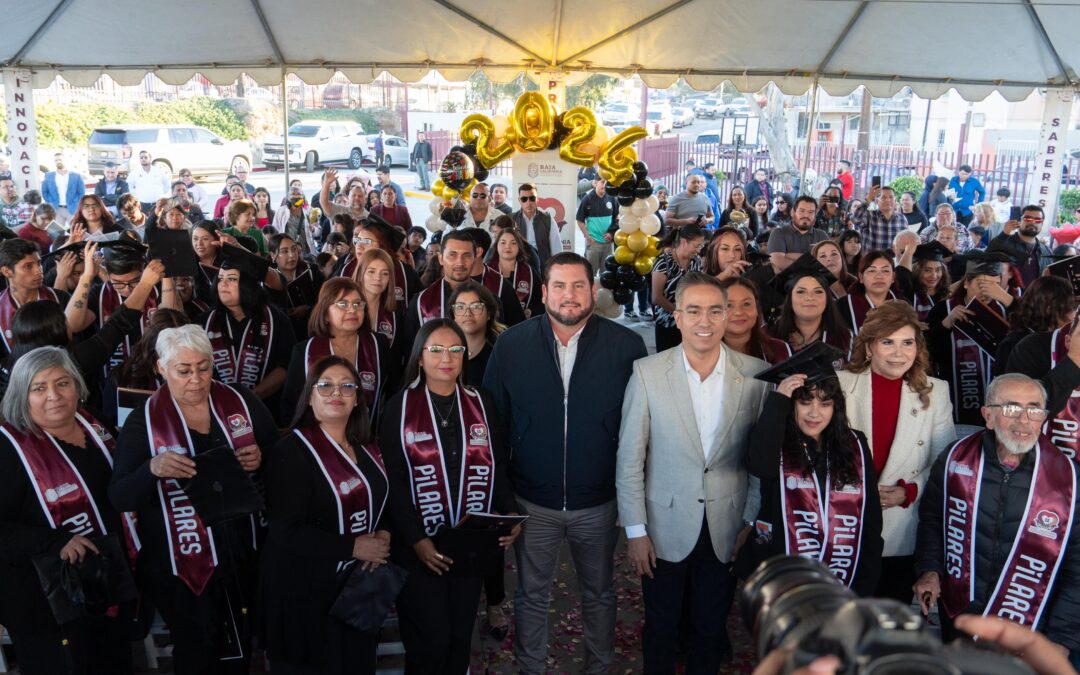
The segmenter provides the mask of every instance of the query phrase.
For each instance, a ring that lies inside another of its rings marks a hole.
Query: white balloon
[[[446,222],[434,216],[433,216],[427,220],[426,225],[429,231],[435,233],[443,231],[448,225]]]
[[[656,195],[650,195],[646,200],[648,207],[649,212],[655,213],[659,208],[660,204],[659,199]]]
[[[642,219],[640,227],[641,231],[650,236],[655,235],[660,231],[661,225],[659,217],[655,213],[651,213]]]
[[[631,214],[635,215],[639,217],[643,217],[650,213],[651,211],[648,206],[647,200],[643,199],[636,199],[632,204],[629,210]]]
[[[601,288],[597,290],[596,312],[605,317],[613,319],[617,318],[622,314],[623,308],[615,302],[611,291],[605,288]]]
[[[442,208],[442,203],[443,203],[441,198],[435,198],[430,201],[429,206],[431,213],[438,216]]]
[[[619,229],[629,234],[636,231],[640,228],[641,218],[631,213],[625,213],[620,218],[619,225]]]

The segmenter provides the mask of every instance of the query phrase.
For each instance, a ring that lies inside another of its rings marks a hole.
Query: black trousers
[[[22,675],[125,675],[133,672],[130,636],[130,619],[123,621],[106,617],[92,617],[65,625],[60,633],[48,634],[10,632],[14,647],[16,663]],[[62,645],[66,638],[68,646]]]
[[[270,670],[275,675],[374,675],[377,670],[377,634],[354,630],[338,622],[327,622],[327,633],[324,637],[323,648],[326,663],[325,667],[318,668],[308,665],[299,665],[270,658]]]
[[[499,556],[500,564],[498,572],[483,578],[483,587],[486,599],[486,605],[489,607],[502,605],[506,598],[505,585],[505,552],[500,552]]]
[[[677,636],[680,617],[683,612],[684,592],[689,585],[691,625],[689,649],[686,661],[686,675],[715,675],[720,669],[723,657],[730,644],[726,629],[727,618],[734,598],[735,579],[730,570],[730,564],[720,561],[714,552],[707,524],[703,521],[698,541],[689,556],[678,563],[658,559],[653,578],[642,577],[645,620],[643,635],[644,669],[645,674],[675,674]]]
[[[881,562],[881,573],[874,596],[881,598],[890,598],[909,605],[914,597],[913,586],[916,580],[914,568],[914,555],[909,556],[898,556],[882,557]]]
[[[680,330],[676,327],[667,327],[656,324],[654,327],[655,340],[657,353],[679,345],[682,339]]]
[[[472,637],[483,579],[479,577],[464,577],[436,576],[417,562],[408,566],[409,576],[397,599],[400,633],[406,654],[405,675],[462,675],[469,667]]]

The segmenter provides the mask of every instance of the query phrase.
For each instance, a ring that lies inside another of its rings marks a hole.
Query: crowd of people
[[[598,281],[618,231],[618,202],[598,175],[575,214],[587,255],[563,250],[557,222],[537,207],[538,186],[477,183],[463,224],[432,236],[411,224],[401,188],[380,168],[375,185],[328,170],[316,195],[294,183],[280,204],[237,172],[208,211],[191,176],[140,191],[154,171],[148,155],[127,184],[109,172],[92,194],[68,195],[57,205],[33,237],[1,230],[0,362],[0,613],[22,673],[131,673],[131,648],[157,612],[169,629],[175,673],[246,673],[257,648],[276,673],[374,673],[378,627],[394,605],[409,673],[466,673],[478,613],[485,632],[502,640],[513,622],[516,668],[532,675],[560,666],[547,651],[551,592],[561,549],[568,547],[580,594],[584,673],[609,672],[615,661],[614,559],[621,540],[643,586],[645,672],[717,673],[734,648],[725,628],[738,580],[776,554],[817,558],[858,595],[891,598],[939,614],[944,636],[956,635],[965,614],[986,614],[1038,630],[1076,662],[1080,643],[1080,529],[1074,529],[1080,352],[1073,286],[1043,271],[1056,256],[1042,243],[1044,210],[1029,204],[992,234],[998,219],[960,172],[961,189],[929,219],[909,218],[915,201],[878,185],[856,201],[848,165],[819,197],[778,194],[764,173],[731,194],[724,210],[709,197],[709,169],[691,171],[675,195],[661,189],[662,249],[645,290],[625,308],[625,318],[654,320],[655,354],[632,326],[597,314]],[[43,561],[59,559],[78,571],[100,556],[127,573],[138,594],[86,607],[77,618],[60,619],[41,579]],[[177,274],[178,256],[150,260],[148,245],[160,228],[189,234],[195,274]],[[504,611],[506,554],[517,563],[512,617]]]

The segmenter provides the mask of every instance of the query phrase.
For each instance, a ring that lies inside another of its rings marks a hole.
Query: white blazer
[[[931,466],[939,454],[957,439],[952,419],[952,406],[947,383],[941,379],[927,378],[933,386],[928,407],[924,410],[917,393],[905,383],[902,387],[896,432],[885,467],[878,477],[879,485],[894,486],[900,479],[918,486],[918,499],[907,508],[895,507],[883,510],[882,537],[884,541],[883,557],[913,555],[918,517],[918,505],[928,479]],[[858,374],[848,371],[837,372],[846,400],[846,408],[850,426],[863,432],[873,453],[873,439],[872,420],[873,410],[871,370]]]

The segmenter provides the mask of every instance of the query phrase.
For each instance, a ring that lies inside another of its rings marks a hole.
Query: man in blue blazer
[[[80,201],[85,193],[85,184],[80,174],[69,171],[66,167],[62,153],[56,153],[54,157],[56,171],[46,173],[42,186],[42,196],[44,201],[52,205],[56,211],[56,221],[65,224],[78,209]]]

